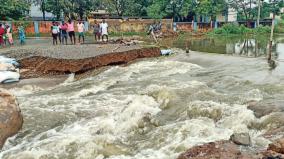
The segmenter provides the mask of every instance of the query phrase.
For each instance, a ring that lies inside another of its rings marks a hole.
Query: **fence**
[[[213,29],[214,29],[214,28],[216,24],[214,22],[210,23],[200,22],[178,22],[173,25],[176,26],[176,30],[179,31],[191,32],[195,31],[202,32],[207,32]]]
[[[173,22],[173,19],[162,19],[162,30],[165,31],[177,31],[194,32],[192,31],[199,32],[207,32],[215,28],[219,28],[228,23],[229,22],[214,22],[210,23],[192,22]],[[119,19],[107,19],[106,22],[108,23],[110,32],[144,32],[148,29],[149,25],[153,24],[156,20],[152,19],[125,19],[127,20]],[[50,21],[12,21],[14,22],[9,21],[5,21],[1,23],[8,23],[12,28],[14,32],[17,32],[18,25],[23,24],[25,27],[26,33],[31,34],[45,34],[50,33],[52,22]],[[103,19],[91,19],[85,22],[85,26],[90,33],[92,32],[92,27],[95,21],[101,22]],[[243,21],[239,21],[238,24],[253,28],[257,26],[255,21],[249,22]],[[264,26],[271,26],[272,21],[261,21],[260,24]],[[75,24],[75,30],[77,30],[77,26]]]
[[[193,32],[193,31],[200,32],[207,32],[214,29],[222,27],[224,24],[228,24],[229,22],[212,22],[207,23],[201,22],[176,22],[172,25],[174,26],[174,30],[178,31]],[[233,23],[238,23],[239,25],[243,25],[250,28],[255,28],[257,25],[258,24],[254,21],[248,22],[244,21],[240,21],[238,22],[230,22]],[[265,26],[271,26],[272,22],[273,21],[260,21],[260,25]]]
[[[148,30],[149,25],[153,24],[156,20],[152,19],[129,19],[125,20],[119,19],[106,19],[107,24],[108,23],[110,32],[144,32]],[[29,34],[45,34],[50,33],[52,24],[52,21],[2,21],[1,23],[5,24],[9,24],[12,28],[13,32],[18,32],[17,27],[22,24],[25,28],[26,33]],[[162,25],[162,30],[172,30],[173,23],[173,19],[163,19],[162,21],[161,19]],[[85,22],[85,26],[90,34],[92,31],[92,27],[94,23],[95,19],[91,19],[91,20]],[[101,19],[96,19],[96,21],[100,22],[103,20]],[[75,25],[75,30],[77,30],[77,25]],[[77,24],[77,22],[74,23]]]
[[[109,31],[112,32],[143,32],[147,31],[147,30],[151,24],[155,23],[157,21],[154,19],[124,19],[126,20],[118,19],[108,19],[107,22],[109,26]],[[173,30],[173,20],[171,19],[163,19],[161,20],[162,26],[162,30],[166,31],[169,30]],[[92,27],[94,25],[94,21],[102,21],[102,19],[91,19],[90,18],[89,23]]]

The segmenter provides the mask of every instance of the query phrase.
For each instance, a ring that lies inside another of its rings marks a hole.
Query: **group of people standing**
[[[4,24],[0,23],[0,46],[3,47],[9,44],[11,46],[15,45],[14,44],[13,36],[13,32],[11,26],[8,24]],[[23,24],[19,24],[18,29],[20,43],[22,46],[25,42],[25,31],[23,26],[21,25]]]
[[[12,32],[12,29],[10,25],[6,24],[1,24],[0,22],[0,46],[4,47],[5,46],[8,44],[11,46],[15,44],[14,43]],[[24,39],[22,38],[24,35],[23,27],[21,26],[19,26],[18,31],[19,29],[20,44],[24,43]]]
[[[72,45],[73,44],[76,44],[76,39],[75,32],[74,21],[70,20],[67,21],[69,22],[65,22],[63,21],[60,25],[59,22],[52,22],[51,31],[52,36],[53,40],[53,45],[57,45],[59,39],[60,44],[64,44],[67,45],[67,42],[68,34]],[[107,24],[104,19],[100,24],[96,21],[95,20],[95,25],[93,26],[94,30],[93,34],[94,34],[96,41],[100,41],[102,36],[102,41],[104,41],[104,37],[106,37],[106,41],[108,41],[108,24]],[[85,33],[87,30],[85,26],[83,21],[79,21],[77,24],[77,29],[78,33],[79,43],[84,43],[85,41]]]
[[[96,20],[94,21],[93,32],[96,41],[104,41],[104,39],[105,37],[107,42],[108,40],[108,25],[104,19],[103,19],[101,23],[97,23],[99,22]]]
[[[68,22],[64,22],[63,20],[60,26],[59,22],[52,22],[51,30],[53,41],[53,45],[57,45],[59,39],[60,44],[64,44],[67,45],[67,42],[68,34],[71,42],[71,44],[76,44],[75,30],[74,23],[72,20],[68,20]],[[77,24],[79,36],[79,43],[81,43],[81,36],[84,44],[85,39],[85,35],[84,34],[85,30],[86,30],[83,22],[81,21]]]

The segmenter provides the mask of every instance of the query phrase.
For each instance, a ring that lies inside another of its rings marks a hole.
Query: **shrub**
[[[243,25],[239,25],[231,23],[223,25],[223,27],[216,29],[212,32],[208,34],[263,34],[270,33],[270,27],[266,26],[260,26],[256,28],[252,29],[253,28],[248,28]]]
[[[275,32],[278,33],[284,33],[284,21],[282,20],[280,21],[279,21],[277,25],[275,27]]]
[[[240,26],[236,24],[230,23],[223,25],[222,27],[214,30],[214,34],[240,34],[247,33],[251,32],[251,29],[248,28],[243,25]]]
[[[284,20],[284,14],[281,15],[281,20]]]
[[[230,24],[226,24],[221,28],[223,29],[225,33],[230,34],[238,34],[239,32],[239,26],[235,24],[229,23]]]
[[[271,27],[267,26],[264,26],[260,25],[260,26],[254,29],[254,33],[259,34],[264,34],[272,32],[271,31]]]

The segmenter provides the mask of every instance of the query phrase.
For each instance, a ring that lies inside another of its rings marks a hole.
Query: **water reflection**
[[[254,58],[259,57],[268,58],[267,54],[269,50],[269,36],[230,36],[198,37],[194,37],[185,35],[174,40],[172,39],[165,39],[161,42],[163,46],[181,48],[186,50],[187,48],[191,50],[196,51],[212,53],[227,54],[235,56],[249,57]],[[272,59],[277,61],[268,62],[268,66],[272,69],[274,69],[278,66],[280,62],[284,62],[284,41],[283,36],[277,35],[274,40],[272,50]]]
[[[213,53],[228,54],[233,54],[242,56],[255,57],[266,56],[268,49],[269,38],[265,36],[257,37],[259,36],[253,37],[247,37],[237,36],[229,37],[225,36],[209,37],[198,37],[198,38],[190,36],[186,36],[184,37],[173,40],[174,39],[165,39],[161,42],[163,46],[174,47],[185,49],[188,47],[190,50],[197,51]],[[280,37],[276,37],[273,43],[273,56],[276,57],[283,52],[284,55],[284,41]]]

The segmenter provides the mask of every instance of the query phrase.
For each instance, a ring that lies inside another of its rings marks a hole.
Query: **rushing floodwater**
[[[0,158],[9,159],[99,159],[107,158],[114,159],[174,159],[182,152],[192,146],[213,141],[226,140],[235,132],[248,132],[252,138],[253,148],[262,149],[270,142],[261,135],[270,130],[283,126],[282,120],[276,117],[282,116],[283,106],[276,111],[260,118],[255,117],[254,112],[246,107],[249,101],[259,101],[265,104],[273,102],[276,106],[283,102],[284,96],[284,70],[280,62],[275,70],[270,70],[265,59],[261,58],[251,58],[235,57],[222,55],[193,53],[187,54],[178,49],[175,55],[168,57],[163,57],[155,59],[147,59],[130,65],[126,67],[113,67],[96,76],[78,81],[72,82],[72,76],[65,82],[53,88],[43,89],[33,86],[26,86],[22,88],[16,88],[10,89],[18,98],[24,117],[24,125],[22,130],[18,135],[7,142],[0,154]]]

